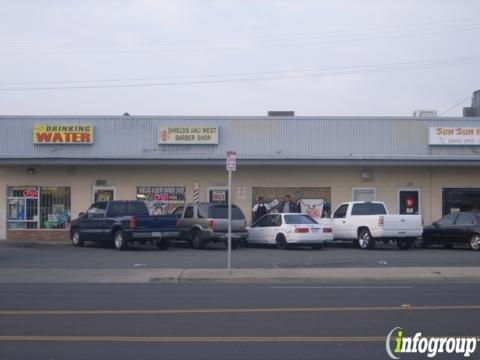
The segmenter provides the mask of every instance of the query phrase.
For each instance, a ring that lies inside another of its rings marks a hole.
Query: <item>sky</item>
[[[240,0],[236,1],[222,0],[81,0],[0,0],[0,115],[121,115],[126,112],[132,115],[174,115],[233,116],[266,115],[269,110],[291,110],[300,116],[411,116],[415,109],[436,109],[441,116],[461,116],[463,106],[469,106],[472,92],[480,88],[480,20],[480,0],[291,0]]]

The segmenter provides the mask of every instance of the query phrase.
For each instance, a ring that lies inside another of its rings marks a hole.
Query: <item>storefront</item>
[[[165,214],[186,203],[194,201],[227,202],[230,195],[250,220],[253,203],[261,196],[269,203],[275,204],[287,194],[303,211],[327,218],[340,202],[381,200],[386,203],[390,211],[406,214],[422,214],[426,224],[450,212],[480,210],[480,118],[341,118],[259,117],[233,118],[197,117],[0,117],[0,228],[0,239],[67,239],[70,221],[96,201],[115,199],[136,199],[146,201],[153,214]],[[226,187],[225,152],[236,149],[238,159],[231,194]]]

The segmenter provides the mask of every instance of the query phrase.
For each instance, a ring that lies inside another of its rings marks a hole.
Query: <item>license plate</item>
[[[152,237],[156,238],[160,238],[162,237],[162,233],[160,232],[153,232],[152,235]]]
[[[320,229],[318,228],[313,228],[311,229],[313,233],[319,233]]]
[[[403,232],[399,232],[398,235],[401,236],[405,236],[406,234],[406,232],[402,231]]]

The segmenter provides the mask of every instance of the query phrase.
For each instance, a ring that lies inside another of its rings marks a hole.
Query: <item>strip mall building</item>
[[[480,117],[381,117],[307,117],[285,116],[249,117],[137,117],[131,116],[109,117],[72,116],[66,117],[42,116],[2,116],[0,122],[0,239],[55,239],[67,237],[69,222],[96,200],[109,199],[140,199],[162,204],[167,211],[185,202],[198,201],[224,202],[230,195],[250,219],[254,199],[261,195],[273,199],[289,193],[293,199],[323,199],[332,209],[345,200],[384,200],[391,212],[422,214],[426,224],[452,211],[480,210]],[[227,172],[225,168],[225,155],[229,149],[237,152],[237,170],[234,174],[231,194],[227,193]]]

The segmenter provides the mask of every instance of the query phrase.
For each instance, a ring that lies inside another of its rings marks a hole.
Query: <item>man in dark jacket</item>
[[[279,208],[279,212],[282,213],[294,213],[298,212],[297,206],[291,200],[291,198],[289,194],[285,195],[283,201],[280,203]]]

